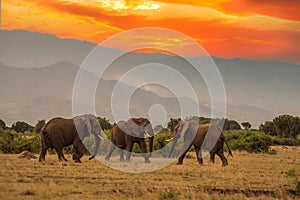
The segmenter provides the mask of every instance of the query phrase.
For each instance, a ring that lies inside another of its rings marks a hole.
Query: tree
[[[97,117],[97,119],[103,131],[104,130],[108,130],[112,129],[113,125],[109,122],[109,120],[104,117],[105,118]]]
[[[32,132],[34,128],[34,127],[30,125],[25,122],[19,121],[18,121],[12,125],[12,129],[17,132],[23,132],[28,131]]]
[[[225,119],[224,121],[223,130],[240,130],[241,128],[241,127],[238,122],[234,121],[236,120],[231,120]]]
[[[276,136],[277,134],[275,128],[274,123],[270,121],[266,121],[265,123],[260,125],[259,128],[259,130],[263,131],[264,133],[272,136]]]
[[[242,122],[241,124],[245,130],[249,130],[251,128],[251,124],[248,122]]]
[[[0,119],[0,129],[5,130],[6,129],[6,125],[4,121]]]
[[[300,121],[299,117],[296,117],[288,115],[281,115],[273,119],[274,126],[277,134],[277,135],[281,137],[290,138],[296,138],[300,133]]]
[[[39,120],[35,126],[34,131],[36,133],[40,133],[41,130],[46,123],[45,120]]]
[[[177,119],[170,118],[170,120],[167,125],[168,129],[172,132],[173,132],[175,127],[178,123],[180,120],[181,122],[181,118],[177,118]]]

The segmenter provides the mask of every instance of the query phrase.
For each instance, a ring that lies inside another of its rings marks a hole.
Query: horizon
[[[264,62],[271,62],[282,63],[298,65],[300,66],[300,63],[293,62],[288,60],[284,60],[268,59],[262,59],[264,60],[259,59],[255,59],[239,57],[235,57],[229,58],[211,55],[205,55],[201,56],[197,56],[193,57],[186,56],[186,58],[194,59],[206,57],[211,57],[209,58],[216,59],[232,60],[239,60],[239,59],[247,61]],[[56,37],[57,38],[63,40],[72,40],[76,41],[89,43],[95,45],[95,46],[100,44],[98,44],[92,41],[78,39],[74,38],[70,38],[60,37],[60,36],[49,33],[43,32],[39,32],[28,30],[16,29],[12,29],[14,30],[0,30],[1,31],[23,31],[35,34],[47,35]],[[140,51],[136,52],[127,52],[130,53],[150,55],[157,54],[176,57],[180,57],[178,55],[170,54],[163,51]],[[53,65],[65,62],[79,66],[78,64],[68,61],[60,61],[62,62],[58,62],[51,64]],[[100,46],[105,48],[118,50],[123,51],[122,49],[115,48],[102,46],[100,45]],[[44,65],[46,66],[28,67],[25,68],[33,68],[46,67],[49,65]],[[15,67],[19,68],[21,66],[13,66],[7,65],[11,67]],[[5,65],[6,64],[0,61],[0,63],[4,64]]]

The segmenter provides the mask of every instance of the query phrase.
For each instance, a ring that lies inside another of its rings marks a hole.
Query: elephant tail
[[[224,139],[225,143],[228,149],[228,153],[229,155],[227,156],[231,155],[229,156],[233,157],[232,151],[231,150],[225,137]]]
[[[51,148],[53,148],[53,146],[50,140],[50,138],[48,132],[43,128],[41,131],[41,135],[40,133],[41,138],[41,142],[45,144],[47,146]]]

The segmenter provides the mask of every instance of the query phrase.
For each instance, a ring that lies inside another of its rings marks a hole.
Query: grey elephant
[[[72,159],[76,162],[81,162],[80,160],[83,155],[84,147],[82,140],[88,136],[92,133],[95,137],[95,147],[93,155],[89,159],[91,160],[96,156],[99,149],[101,136],[101,128],[98,122],[96,117],[92,115],[82,115],[84,116],[79,116],[69,119],[62,118],[58,117],[51,119],[42,129],[40,135],[40,154],[39,161],[45,161],[46,152],[48,148],[54,148],[57,153],[59,161],[67,161],[63,153],[63,147],[65,147],[73,144],[74,149],[74,153]]]
[[[112,129],[110,135],[110,146],[105,159],[109,160],[113,152],[117,147],[121,149],[120,156],[120,161],[124,160],[123,150],[126,150],[126,161],[129,161],[134,143],[138,143],[138,144],[142,151],[145,161],[149,164],[151,155],[153,148],[154,136],[154,132],[151,124],[149,120],[145,118],[132,118],[127,121],[121,121],[116,124]],[[145,141],[145,135],[149,135],[149,154],[147,153],[147,149]]]
[[[222,165],[224,166],[228,165],[228,161],[224,154],[224,141],[226,144],[230,155],[233,156],[231,151],[224,135],[218,126],[213,124],[200,124],[197,122],[192,120],[190,121],[182,121],[177,124],[174,130],[174,136],[168,141],[172,141],[171,148],[170,152],[168,157],[171,157],[173,151],[179,138],[183,137],[183,145],[180,154],[180,156],[176,164],[181,165],[186,154],[192,145],[193,145],[196,151],[196,155],[197,157],[198,163],[202,165],[203,161],[201,149],[206,148],[210,150],[210,159],[214,164],[215,153],[219,156],[222,161]],[[205,139],[207,133],[211,134]]]

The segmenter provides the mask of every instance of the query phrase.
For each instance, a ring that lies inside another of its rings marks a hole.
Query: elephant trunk
[[[149,139],[149,159],[152,155],[153,147],[154,140],[154,136],[151,136]]]
[[[100,136],[96,134],[94,135],[95,137],[95,144],[96,142],[94,151],[93,155],[88,159],[90,160],[96,157],[97,154],[100,146]]]
[[[177,138],[173,138],[172,145],[171,143],[171,148],[169,153],[168,158],[170,158],[174,150],[174,146],[175,147],[177,142]]]

